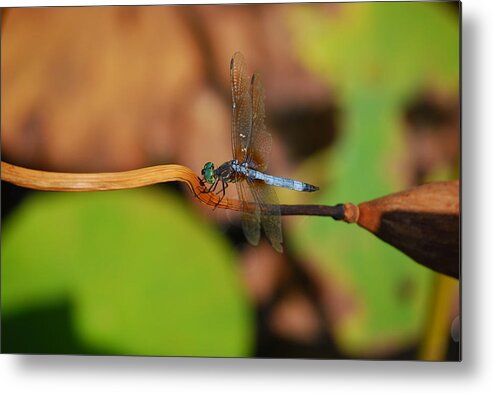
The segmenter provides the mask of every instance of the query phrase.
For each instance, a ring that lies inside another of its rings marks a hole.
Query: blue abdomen
[[[277,187],[281,187],[298,191],[303,192],[312,192],[318,190],[319,188],[310,184],[295,180],[286,178],[269,175],[255,170],[248,170],[247,176],[259,180],[263,181],[267,184],[272,185]]]

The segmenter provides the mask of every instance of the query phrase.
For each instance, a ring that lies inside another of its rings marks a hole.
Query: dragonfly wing
[[[245,73],[246,69],[246,64],[242,55],[238,52],[232,57],[230,71],[233,107],[232,135],[233,158],[241,163],[249,161],[257,170],[264,171],[267,167],[271,150],[272,140],[271,135],[266,131],[265,122],[264,91],[262,82],[258,74],[254,74],[249,86]],[[260,238],[260,226],[262,226],[267,237],[277,251],[282,252],[282,237],[280,211],[279,203],[274,189],[263,182],[247,178],[237,180],[238,195],[242,205],[242,223],[244,234],[251,245],[258,245]]]
[[[248,150],[248,158],[254,163],[257,170],[262,171],[266,170],[269,162],[272,143],[272,136],[266,131],[265,122],[265,110],[264,99],[265,95],[262,81],[258,73],[254,73],[252,77],[251,84],[252,110],[252,129],[250,147]]]
[[[273,187],[260,181],[249,181],[250,189],[256,202],[260,208],[261,224],[266,236],[271,243],[274,249],[281,253],[283,249],[282,244],[283,240],[281,226],[281,218],[279,202],[275,191]]]
[[[233,55],[230,67],[230,74],[232,94],[232,110],[233,114],[232,119],[232,142],[233,158],[241,162],[245,162],[250,145],[252,122],[252,103],[248,81],[246,74],[246,64],[243,55],[238,52]]]
[[[252,193],[250,187],[248,187],[246,181],[239,181],[236,182],[239,198],[242,204],[242,228],[245,236],[250,244],[255,246],[258,245],[260,238],[260,207],[256,204]]]

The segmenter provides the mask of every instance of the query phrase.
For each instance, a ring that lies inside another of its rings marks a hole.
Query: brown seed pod
[[[389,244],[397,248],[418,262],[438,272],[454,277],[459,279],[460,253],[460,220],[459,181],[430,183],[360,204],[357,224]]]

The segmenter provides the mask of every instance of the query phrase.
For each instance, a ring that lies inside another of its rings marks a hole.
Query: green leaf
[[[76,194],[60,193],[39,193],[27,200],[5,224],[2,233],[2,308],[4,321],[9,327],[9,321],[30,320],[22,316],[53,305],[70,304],[69,333],[61,336],[74,336],[82,352],[95,353],[182,356],[248,356],[252,346],[252,312],[241,283],[233,251],[221,234],[199,217],[193,209],[175,196],[155,189],[140,189],[125,191]],[[69,342],[64,349],[56,335],[45,334],[43,351],[54,347],[55,351],[70,352]],[[10,339],[20,341],[9,345],[11,352],[26,350],[21,341],[29,337],[3,334],[3,343]],[[32,326],[32,334],[49,322],[41,317],[39,326]]]
[[[405,142],[401,122],[405,102],[424,87],[445,90],[450,94],[458,94],[459,41],[458,22],[446,3],[371,3],[341,4],[327,8],[327,12],[320,12],[311,7],[301,5],[294,14],[287,14],[300,60],[310,69],[325,79],[340,99],[343,113],[341,137],[326,160],[319,167],[329,187],[322,188],[315,203],[328,204],[347,202],[359,203],[402,190],[408,186],[404,172]],[[416,341],[423,329],[431,287],[433,273],[355,225],[349,226],[321,218],[301,221],[292,237],[300,254],[324,267],[325,274],[338,281],[353,298],[354,308],[343,319],[336,321],[335,334],[341,348],[355,356],[371,355],[393,348],[401,348]]]

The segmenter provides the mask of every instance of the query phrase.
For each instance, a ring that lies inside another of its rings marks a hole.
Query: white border
[[[489,205],[493,199],[491,175],[493,152],[492,102],[488,94],[493,88],[492,80],[493,24],[491,17],[491,1],[465,0],[463,4],[463,279],[463,363],[338,361],[227,359],[94,357],[86,356],[24,356],[0,355],[0,390],[4,392],[44,391],[57,392],[78,392],[105,391],[134,392],[140,391],[241,392],[275,391],[292,392],[316,391],[333,392],[416,392],[421,391],[466,392],[485,391],[493,385],[492,371],[493,343],[493,308],[491,304],[493,283],[493,260],[491,250],[493,217]],[[3,0],[1,6],[9,6],[161,4],[172,2],[160,1],[27,1]],[[183,4],[206,3],[202,1],[179,1]]]

